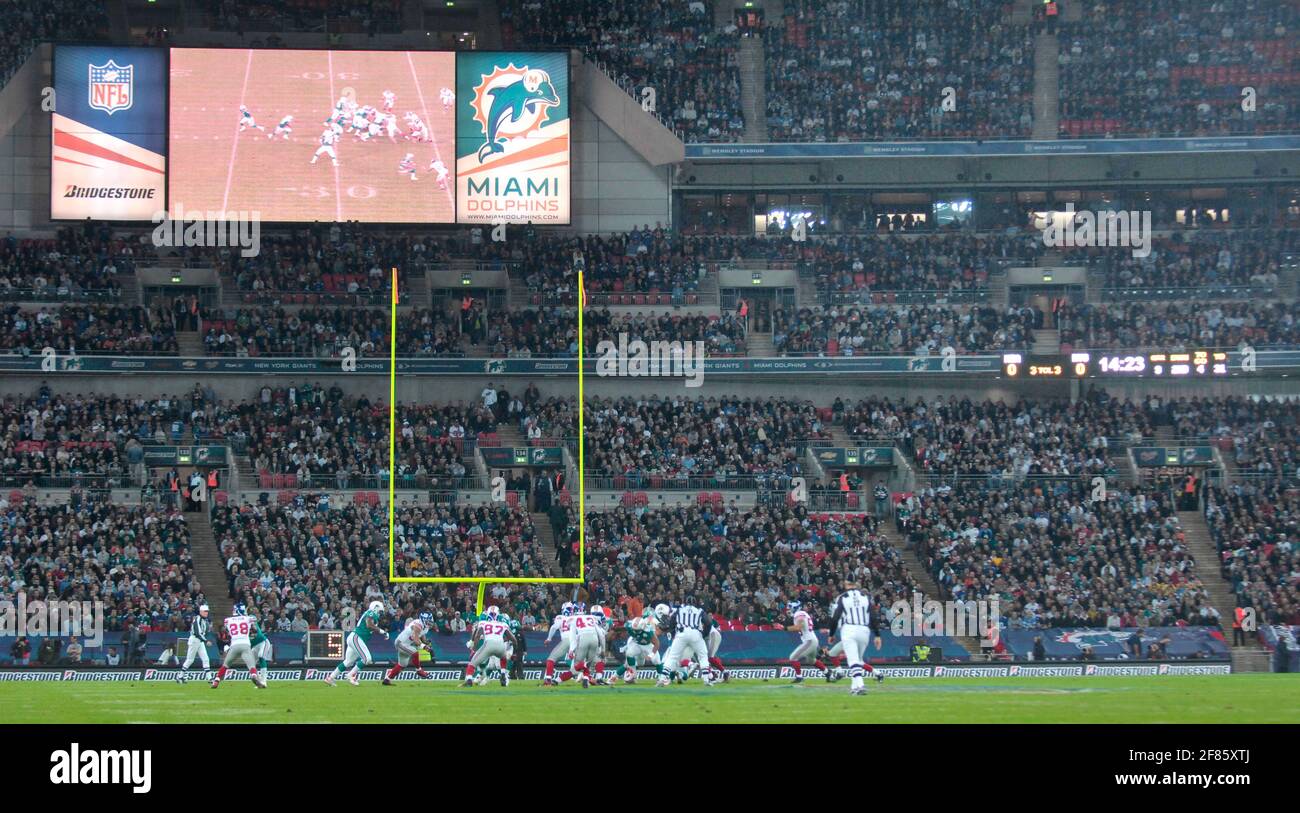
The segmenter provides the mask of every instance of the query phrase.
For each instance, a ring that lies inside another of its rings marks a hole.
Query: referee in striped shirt
[[[667,686],[672,673],[681,671],[683,680],[689,673],[689,669],[681,670],[681,661],[688,652],[698,663],[706,686],[714,685],[714,676],[709,660],[705,637],[714,624],[711,615],[697,605],[693,597],[688,596],[685,602],[670,615],[668,624],[673,629],[673,640],[663,663],[667,669],[658,682],[660,686]]]
[[[859,589],[859,584],[854,580],[845,580],[844,591],[833,603],[830,627],[833,635],[841,639],[851,681],[850,694],[861,695],[866,693],[864,681],[864,656],[871,639],[870,597]]]
[[[211,669],[207,645],[212,635],[212,628],[209,616],[209,607],[206,603],[199,607],[198,613],[192,620],[190,634],[187,644],[187,651],[186,658],[177,677],[178,682],[184,683],[189,669],[197,656],[201,659],[202,666],[205,671]]]

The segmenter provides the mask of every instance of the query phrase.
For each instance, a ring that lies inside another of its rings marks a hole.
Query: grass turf
[[[1300,675],[1244,674],[1227,676],[1201,676],[979,679],[971,678],[890,679],[880,686],[870,681],[867,697],[849,697],[847,680],[829,686],[819,680],[796,686],[784,681],[737,681],[709,689],[697,682],[660,689],[646,682],[630,686],[543,688],[532,682],[465,688],[446,682],[404,682],[388,688],[369,681],[356,688],[345,684],[332,688],[320,682],[285,681],[260,691],[246,681],[228,682],[215,691],[205,683],[0,683],[0,723],[520,723],[756,723],[779,722],[868,723],[944,722],[961,723],[1300,723]]]

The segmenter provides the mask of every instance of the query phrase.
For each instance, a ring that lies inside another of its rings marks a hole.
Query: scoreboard
[[[1047,355],[1026,355],[1018,353],[1005,353],[1002,358],[1002,373],[1009,378],[1050,379],[1059,378],[1079,379],[1091,377],[1124,377],[1191,378],[1228,376],[1228,351],[1216,350],[1191,350],[1174,352],[1116,353],[1077,352],[1069,354]]]
[[[305,660],[310,663],[338,662],[344,659],[344,632],[336,630],[312,630],[307,633]]]

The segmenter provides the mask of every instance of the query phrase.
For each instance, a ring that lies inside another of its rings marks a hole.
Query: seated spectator
[[[1220,348],[1233,351],[1247,345],[1260,350],[1292,349],[1300,345],[1300,306],[1281,302],[1171,303],[1165,304],[1138,303],[1095,305],[1065,305],[1055,315],[1063,349],[1076,348],[1178,352],[1183,350]]]
[[[24,63],[37,44],[58,39],[71,42],[91,42],[105,39],[109,29],[109,21],[105,2],[77,2],[73,0],[44,0],[39,3],[27,3],[13,2],[0,5],[0,32],[5,33],[0,39],[0,89],[8,84],[10,78]]]
[[[1088,483],[1063,483],[988,489],[964,485],[941,492],[928,488],[920,494],[920,510],[909,534],[942,592],[951,599],[1000,599],[1000,612],[1011,629],[1069,626],[1102,627],[1112,613],[1120,615],[1123,628],[1169,626],[1180,623],[1211,626],[1219,625],[1167,491],[1135,488],[1111,489],[1107,502],[1091,502]]]
[[[898,305],[883,307],[823,307],[792,309],[778,308],[774,315],[773,344],[781,355],[854,356],[876,353],[938,355],[948,347],[961,354],[1028,349],[1033,340],[1032,331],[1041,318],[1041,313],[1031,308],[1009,309],[1003,312],[991,307],[955,308]]]
[[[669,314],[617,313],[604,309],[587,311],[584,315],[585,340],[588,354],[594,353],[601,342],[608,341],[616,347],[620,346],[620,337],[626,337],[626,342],[703,342],[705,351],[710,356],[746,355],[745,324],[733,313],[724,313],[720,317],[701,314]]]
[[[1175,4],[1119,3],[1085,0],[1081,19],[1060,26],[1060,137],[1165,136],[1183,137],[1251,134],[1290,131],[1299,98],[1294,71],[1294,56],[1300,49],[1300,9],[1289,3],[1260,4],[1241,0],[1189,0]],[[1255,89],[1255,109],[1243,109],[1243,87]]]
[[[801,471],[800,451],[810,440],[831,438],[829,427],[824,426],[811,402],[780,399],[697,398],[589,399],[585,419],[588,471],[605,478],[622,478],[631,487],[690,487],[693,478],[700,478],[717,487],[782,487]]]
[[[16,305],[0,306],[0,354],[40,355],[47,346],[61,354],[86,355],[175,355],[178,349],[171,313],[163,307],[153,308],[100,305],[64,305],[56,308],[32,310]]]
[[[1230,583],[1238,606],[1255,608],[1258,624],[1300,625],[1300,554],[1295,541],[1300,520],[1300,493],[1278,481],[1246,481],[1227,488],[1209,488],[1205,503],[1205,515],[1212,539],[1221,558],[1219,565],[1222,576]]]
[[[715,28],[714,0],[659,0],[647,3],[634,0],[608,0],[598,3],[579,0],[508,0],[500,4],[502,40],[510,48],[577,48],[640,103],[646,88],[653,89],[657,115],[688,142],[738,141],[745,129],[741,100],[738,48],[739,38],[735,25]]]
[[[121,295],[117,274],[133,274],[138,252],[152,253],[151,247],[136,240],[114,235],[106,225],[89,231],[71,228],[60,229],[54,239],[18,239],[8,233],[0,243],[0,298],[15,301],[50,301],[69,300],[116,301]]]
[[[1008,5],[984,3],[916,2],[912,0],[838,0],[828,3],[809,0],[788,0],[784,23],[766,29],[767,126],[772,141],[822,142],[906,139],[1028,137],[1032,131],[1034,48],[1029,26],[1011,23]],[[953,105],[943,104],[950,87]]]

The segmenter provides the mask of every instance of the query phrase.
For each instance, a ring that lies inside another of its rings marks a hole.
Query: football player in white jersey
[[[334,146],[337,142],[338,138],[337,132],[332,128],[325,129],[320,137],[320,146],[315,153],[310,163],[315,164],[320,156],[324,154],[330,157],[335,167],[339,166]]]
[[[463,686],[475,686],[475,674],[477,670],[486,668],[489,658],[494,656],[503,660],[506,656],[508,642],[513,644],[515,639],[508,626],[500,621],[497,607],[488,607],[483,618],[476,623],[471,639],[474,650],[466,669]],[[500,682],[503,687],[508,685],[508,673],[501,669]]]
[[[450,88],[444,87],[440,89],[440,99],[444,110],[450,109],[454,105],[455,99],[455,93]]]
[[[786,628],[789,631],[798,633],[800,637],[799,644],[791,653],[789,657],[794,673],[793,683],[802,683],[804,679],[802,672],[803,665],[810,664],[822,670],[826,680],[830,683],[833,673],[819,657],[820,645],[813,624],[811,614],[797,601],[790,601],[786,608],[793,613],[793,623]]]
[[[435,158],[429,165],[429,171],[436,174],[436,182],[440,188],[446,189],[449,176],[449,171],[445,164],[439,159]]]
[[[420,678],[430,678],[430,674],[421,666],[420,651],[427,649],[432,655],[432,646],[425,637],[432,626],[432,613],[422,611],[417,618],[408,619],[403,630],[394,641],[396,656],[395,663],[382,680],[382,685],[393,685],[393,681],[406,665],[414,669]]]
[[[288,140],[292,130],[293,115],[286,115],[282,119],[273,132],[267,134],[268,139],[274,139],[275,136],[282,135],[284,140]]]
[[[476,681],[476,685],[483,685],[491,678],[500,679],[501,671],[506,668],[511,658],[513,658],[516,639],[506,641],[506,654],[504,658],[494,655],[489,657],[484,668],[479,671]],[[495,613],[499,621],[504,624],[514,632],[509,615],[494,605],[486,609],[485,613]],[[469,646],[472,652],[472,641]]]
[[[390,90],[386,90],[382,92],[383,102],[383,107],[385,112],[391,113],[395,103],[395,94]]]
[[[268,688],[265,679],[258,671],[255,657],[251,645],[251,638],[259,629],[256,620],[248,615],[245,605],[241,602],[233,605],[233,615],[224,620],[223,626],[230,638],[230,643],[226,651],[223,663],[211,684],[212,688],[217,688],[233,664],[242,663],[248,670],[255,685],[260,688]]]
[[[588,688],[593,681],[603,686],[604,650],[605,637],[604,628],[605,618],[602,608],[598,605],[593,605],[590,611],[574,615],[573,623],[573,673],[579,676],[583,687]],[[562,675],[561,680],[568,679]]]
[[[428,142],[429,140],[427,129],[423,121],[416,115],[412,114],[408,124],[408,131],[405,137],[406,139],[418,142]]]
[[[572,661],[573,651],[572,630],[573,632],[572,618],[576,607],[571,602],[565,602],[562,606],[561,613],[556,616],[544,642],[549,644],[552,638],[558,636],[558,641],[547,657],[542,685],[558,685],[555,673],[556,661]]]

